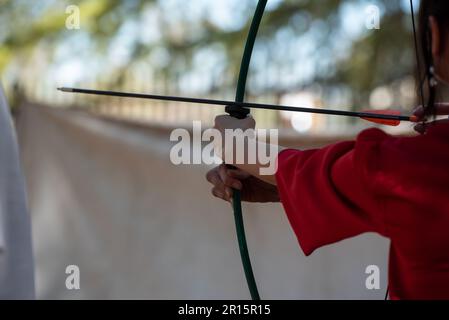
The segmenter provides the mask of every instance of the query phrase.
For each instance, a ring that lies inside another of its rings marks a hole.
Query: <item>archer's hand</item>
[[[227,166],[223,164],[209,171],[206,176],[207,180],[213,185],[212,194],[216,197],[230,202],[233,194],[233,189],[241,190],[241,197],[243,201],[264,203],[269,202],[279,202],[279,196],[277,187],[252,176],[244,171],[237,169],[232,169],[225,167]]]
[[[220,115],[215,118],[215,124],[214,128],[218,130],[222,133],[222,137],[225,134],[224,130],[227,129],[241,129],[244,131],[248,129],[254,129],[255,127],[255,121],[250,115],[247,117],[243,119],[239,119],[232,117],[228,115]]]
[[[255,138],[255,120],[250,116],[243,119],[239,119],[232,117],[228,115],[220,115],[215,118],[215,122],[214,129],[218,130],[220,134],[222,139],[218,141],[214,140],[215,146],[215,152],[222,160],[226,160],[230,164],[234,164],[235,157],[237,152],[241,152],[246,154],[247,145],[245,144],[243,150],[235,150],[236,146],[232,140],[226,142],[226,130],[233,130],[235,134],[239,134],[235,130],[241,129],[243,134],[248,134],[247,137]],[[231,151],[233,156],[234,157],[228,158],[226,157]],[[248,158],[245,155],[244,159]],[[249,131],[246,130],[253,130]]]
[[[419,123],[414,127],[415,131],[419,132],[419,133],[423,134],[427,131],[428,127],[436,124],[445,123],[449,123],[449,119],[443,119],[441,120],[437,120],[427,123]],[[436,115],[449,115],[449,103],[439,103],[435,104],[436,111]],[[416,116],[422,121],[425,120],[424,113],[424,109],[421,105],[415,109],[414,114]]]

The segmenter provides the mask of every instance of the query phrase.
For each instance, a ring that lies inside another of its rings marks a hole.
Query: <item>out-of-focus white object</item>
[[[20,167],[16,135],[14,131],[8,106],[3,89],[0,82],[0,299],[33,299],[35,295],[34,286],[34,267],[31,242],[31,231],[29,215],[27,209],[24,180]]]
[[[288,111],[281,111],[281,117],[289,121],[292,128],[297,132],[302,133],[309,132],[312,128],[314,124],[313,115],[309,113],[299,113]],[[289,105],[304,107],[315,107],[315,100],[312,94],[306,93],[300,92],[302,93],[289,94],[284,96],[281,101],[282,104]]]

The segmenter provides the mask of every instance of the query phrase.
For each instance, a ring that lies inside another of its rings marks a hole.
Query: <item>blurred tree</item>
[[[282,81],[273,76],[273,80],[267,79],[263,84],[249,86],[256,93],[268,90],[274,94],[300,89],[318,82],[323,90],[339,87],[351,92],[351,102],[358,105],[367,102],[373,89],[382,85],[387,85],[410,74],[414,64],[409,16],[401,0],[381,0],[375,1],[353,0],[286,0],[271,2],[261,27],[251,73],[257,78],[270,71],[276,73],[279,69],[279,77],[293,79],[292,81]],[[93,45],[92,54],[103,55],[112,50],[118,35],[131,23],[137,23],[140,28],[146,28],[148,11],[156,12],[157,18],[153,27],[157,28],[160,35],[151,41],[144,40],[138,35],[131,38],[130,53],[121,63],[110,70],[103,70],[103,74],[123,75],[111,77],[117,83],[124,81],[125,70],[150,58],[153,54],[163,52],[168,62],[153,63],[152,67],[172,79],[177,79],[195,69],[195,57],[203,50],[209,49],[221,58],[220,62],[223,66],[214,73],[218,78],[225,69],[227,74],[237,75],[242,49],[256,0],[236,2],[232,27],[225,27],[212,18],[207,10],[195,15],[186,14],[192,6],[199,6],[202,1],[134,0],[125,1],[113,0],[44,0],[40,1],[16,0],[0,0],[0,73],[16,59],[28,59],[40,44],[53,56],[61,41],[67,41],[77,35],[65,28],[65,7],[70,4],[78,5],[82,13],[82,32],[87,35]],[[345,9],[350,5],[361,8],[370,4],[377,4],[382,10],[380,30],[362,30],[350,40],[344,30],[352,16],[345,16]],[[304,65],[301,61],[306,54],[315,58]],[[220,89],[211,84],[208,90]]]

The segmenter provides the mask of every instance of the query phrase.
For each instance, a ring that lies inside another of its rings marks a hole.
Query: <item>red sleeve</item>
[[[389,136],[377,129],[371,129],[363,132],[356,141],[342,142],[319,149],[301,151],[288,149],[280,153],[278,157],[278,169],[276,177],[281,200],[292,227],[305,254],[310,255],[316,248],[367,232],[375,232],[386,235],[382,208],[384,204],[382,197],[376,196],[372,181],[378,170],[376,154],[381,146],[382,141]]]

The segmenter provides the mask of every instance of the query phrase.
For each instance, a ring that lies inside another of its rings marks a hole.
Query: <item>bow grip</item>
[[[231,116],[238,119],[243,119],[247,117],[250,112],[250,110],[249,109],[237,106],[226,106],[225,108],[225,112],[229,114]]]

